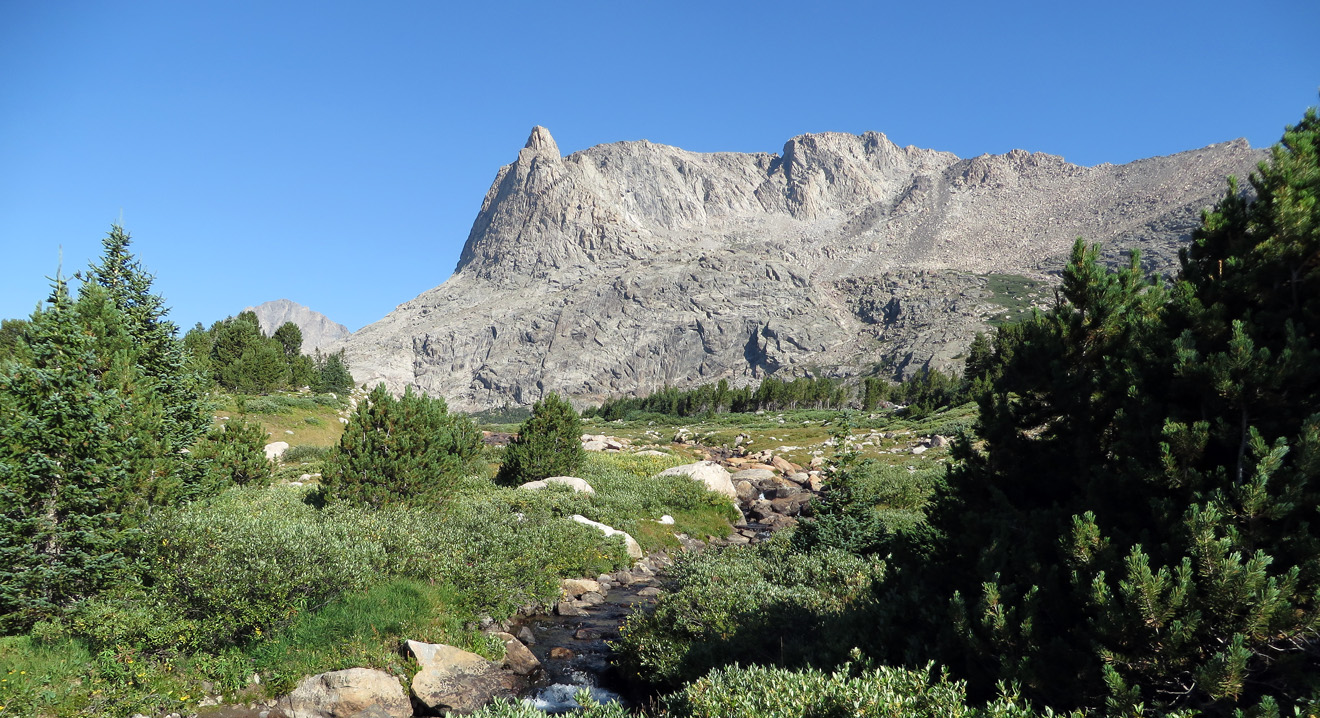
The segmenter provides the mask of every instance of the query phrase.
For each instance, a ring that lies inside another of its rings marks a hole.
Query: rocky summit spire
[[[538,125],[533,127],[525,146],[526,149],[530,149],[539,154],[551,154],[556,157],[560,157],[560,152],[555,141],[547,128]]]

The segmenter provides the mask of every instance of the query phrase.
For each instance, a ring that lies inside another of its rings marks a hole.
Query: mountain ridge
[[[1169,271],[1202,210],[1223,196],[1227,174],[1247,174],[1264,155],[1241,139],[1122,165],[1079,166],[1055,156],[1021,151],[963,159],[950,153],[895,145],[880,133],[799,135],[786,142],[782,153],[697,153],[644,141],[599,145],[562,157],[548,129],[535,127],[514,162],[500,168],[481,206],[452,277],[351,336],[344,345],[358,380],[442,394],[458,409],[529,403],[552,389],[585,401],[725,378],[745,383],[774,372],[860,374],[879,364],[900,375],[926,365],[948,366],[999,309],[985,286],[987,274],[1021,274],[1047,282],[1078,235],[1102,242],[1111,256],[1139,246],[1150,271]],[[885,312],[861,312],[862,305],[887,307]]]

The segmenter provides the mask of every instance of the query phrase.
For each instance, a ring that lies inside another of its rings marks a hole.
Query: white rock
[[[660,472],[659,476],[686,475],[694,480],[703,482],[709,490],[719,493],[731,498],[736,498],[737,494],[731,480],[731,474],[720,465],[712,461],[703,461],[671,468]]]
[[[575,477],[559,476],[561,477],[550,477],[546,479],[524,483],[518,487],[519,489],[530,490],[542,490],[548,487],[549,484],[557,484],[567,486],[577,492],[591,494],[595,493],[594,489],[583,479]]]
[[[582,448],[587,451],[599,452],[603,451],[607,448],[607,444],[603,441],[593,440],[582,442]]]
[[[661,517],[658,521],[658,523],[666,525],[671,525],[675,523],[675,519],[670,515],[666,514]]]
[[[267,460],[278,460],[290,446],[287,442],[279,441],[267,444],[264,448]]]
[[[915,455],[919,455],[927,451],[927,447],[923,446],[916,446],[911,449],[911,453]]]
[[[627,533],[601,523],[593,521],[581,515],[576,514],[570,517],[574,521],[590,526],[599,530],[608,537],[616,535],[621,535],[624,539],[625,545],[629,556],[634,559],[639,559],[644,555],[639,545],[632,536]]]
[[[382,671],[363,668],[350,668],[316,675],[303,679],[292,693],[280,699],[279,706],[289,718],[325,718],[355,715],[374,707],[377,712],[372,714],[401,718],[413,715],[411,702],[396,678]]]

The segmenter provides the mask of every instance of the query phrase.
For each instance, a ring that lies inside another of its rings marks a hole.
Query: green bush
[[[212,430],[195,444],[190,454],[188,489],[188,498],[192,499],[214,495],[232,486],[265,485],[272,481],[271,464],[266,458],[264,447],[268,438],[261,425],[238,418]]]
[[[282,461],[286,463],[321,461],[327,458],[332,450],[330,447],[324,447],[308,445],[299,445],[291,447],[285,451],[282,457]]]
[[[581,446],[581,419],[569,402],[552,393],[534,404],[531,417],[522,424],[518,435],[506,448],[497,479],[500,483],[515,484],[557,476],[571,475],[582,463],[586,453]]]
[[[797,550],[807,551],[819,548],[835,548],[858,554],[886,554],[894,537],[924,523],[924,507],[941,479],[944,470],[931,468],[914,471],[868,459],[839,467],[830,477],[823,495],[811,505],[813,516],[802,520],[790,539]]]
[[[377,507],[401,502],[440,503],[447,499],[453,484],[465,474],[476,472],[481,453],[481,434],[465,415],[448,413],[444,399],[414,394],[409,390],[400,398],[391,397],[382,383],[358,405],[337,445],[326,458],[321,482],[326,500],[349,501]]]
[[[883,569],[883,564],[835,550],[795,554],[786,541],[776,540],[753,547],[681,555],[670,570],[673,580],[652,611],[632,614],[625,625],[619,644],[621,665],[630,676],[647,683],[671,687],[705,674],[709,669],[734,663],[771,662],[787,666],[833,665],[845,659],[857,640],[855,627],[847,618],[863,607]]]
[[[666,714],[678,718],[726,718],[730,716],[753,716],[763,718],[1030,718],[1039,714],[1012,692],[1007,692],[985,706],[977,707],[968,704],[965,682],[951,680],[946,673],[935,674],[932,664],[921,670],[887,667],[857,672],[847,665],[830,674],[814,669],[797,671],[756,666],[718,669],[661,700]],[[1074,713],[1069,718],[1081,718],[1081,713]]]

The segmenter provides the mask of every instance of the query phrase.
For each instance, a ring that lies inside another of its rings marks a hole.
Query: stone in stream
[[[527,626],[520,626],[517,631],[516,636],[524,645],[535,645],[536,642],[534,632]]]
[[[596,640],[601,638],[601,632],[595,629],[589,628],[579,628],[574,634],[574,638],[578,640]]]
[[[529,676],[541,670],[541,663],[524,644],[516,637],[508,633],[499,632],[494,635],[504,641],[506,653],[504,662],[504,666],[518,675]]]
[[[571,660],[576,657],[576,654],[570,649],[562,647],[553,647],[550,651],[549,655],[552,660]]]
[[[303,679],[291,693],[279,699],[278,708],[289,718],[327,718],[357,715],[375,709],[378,715],[394,718],[404,718],[413,714],[411,702],[396,678],[382,671],[364,668],[351,668],[314,675]]]
[[[569,578],[567,579],[562,579],[560,583],[563,595],[570,598],[576,598],[584,594],[591,592],[600,593],[600,582],[587,579],[579,579]]]
[[[589,592],[581,595],[580,602],[589,605],[599,605],[605,602],[605,598],[602,594],[595,592]]]
[[[556,613],[561,616],[576,617],[586,616],[585,604],[577,601],[560,601],[556,607]]]
[[[654,587],[647,587],[638,591],[636,595],[647,597],[657,596],[662,593],[661,589]]]
[[[414,647],[414,655],[428,655],[428,660],[414,677],[411,685],[413,698],[430,713],[442,715],[446,712],[471,713],[496,698],[514,696],[521,685],[521,680],[513,674],[502,671],[498,665],[476,654],[443,644],[419,644],[423,646],[434,646],[419,652]]]

